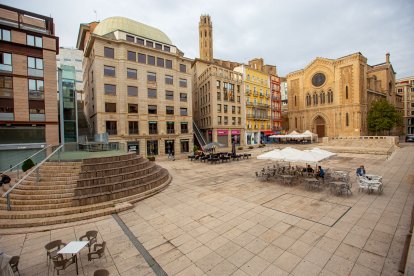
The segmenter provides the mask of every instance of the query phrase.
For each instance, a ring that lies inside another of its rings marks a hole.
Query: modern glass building
[[[58,69],[59,87],[59,117],[60,139],[61,143],[77,142],[78,132],[77,119],[76,84],[76,75],[74,66],[61,65]]]

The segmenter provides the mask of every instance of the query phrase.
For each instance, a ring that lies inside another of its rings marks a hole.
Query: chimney
[[[390,53],[387,52],[386,55],[386,63],[389,64],[390,62]]]

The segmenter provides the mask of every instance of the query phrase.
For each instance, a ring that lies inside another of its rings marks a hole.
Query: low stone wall
[[[359,137],[336,137],[332,138],[324,137],[322,140],[322,144],[320,147],[324,149],[336,152],[347,153],[375,154],[391,155],[395,148],[395,147],[399,145],[399,136],[361,136]]]

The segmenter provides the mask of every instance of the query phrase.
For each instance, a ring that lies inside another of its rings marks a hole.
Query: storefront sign
[[[228,130],[217,130],[217,135],[223,135],[221,136],[228,135]]]
[[[231,134],[236,134],[240,135],[240,130],[231,130]]]

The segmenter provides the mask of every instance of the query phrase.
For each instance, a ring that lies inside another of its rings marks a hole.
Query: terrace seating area
[[[26,178],[20,185],[14,189],[10,195],[11,211],[7,210],[6,198],[0,197],[0,218],[2,222],[0,228],[13,228],[43,226],[78,221],[110,214],[131,208],[131,204],[161,191],[170,183],[171,177],[167,170],[140,156],[131,153],[115,156],[85,159],[81,162],[46,162],[39,168],[39,182],[35,173]]]
[[[224,152],[216,153],[206,153],[202,152],[199,154],[188,155],[188,160],[193,161],[198,161],[206,163],[214,164],[227,162],[234,161],[239,161],[243,159],[248,159],[251,157],[251,153],[242,153],[236,154]]]
[[[291,166],[286,166],[277,164],[265,167],[260,170],[255,172],[256,178],[262,181],[274,181],[284,185],[293,185],[300,184],[304,185],[306,189],[311,190],[321,191],[325,189],[329,190],[329,192],[338,196],[343,195],[352,195],[352,183],[349,171],[334,171],[326,168],[322,177],[317,174],[311,167]],[[369,193],[375,192],[375,191],[381,194],[383,190],[382,177],[374,175],[367,175],[362,177],[357,177],[357,181],[359,186],[359,191],[365,191]]]

